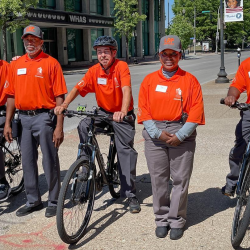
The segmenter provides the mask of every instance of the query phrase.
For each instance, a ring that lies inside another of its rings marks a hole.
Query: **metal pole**
[[[169,0],[168,1],[168,29],[169,27]]]
[[[227,79],[227,74],[225,70],[224,61],[224,16],[223,18],[224,13],[223,4],[222,0],[220,0],[220,27],[220,41],[221,59],[221,65],[220,70],[218,74],[218,78],[215,81],[215,83],[228,83],[229,81],[228,77]]]
[[[219,23],[219,14],[220,6],[218,9],[217,21],[217,25],[216,40],[216,49],[215,53],[218,54],[218,47],[219,33],[218,35],[219,31],[218,33]]]
[[[195,47],[196,41],[196,9],[194,5],[194,41],[193,39],[194,43],[193,41],[194,49],[194,55],[196,55],[196,45]]]

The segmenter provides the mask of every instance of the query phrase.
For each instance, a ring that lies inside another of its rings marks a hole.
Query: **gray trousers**
[[[235,134],[236,138],[234,147],[231,150],[229,156],[230,173],[227,175],[226,180],[226,189],[231,190],[236,186],[239,174],[240,169],[240,165],[242,161],[243,154],[245,153],[246,148],[250,134],[250,111],[241,111],[240,116],[241,114],[241,118],[235,129]]]
[[[134,116],[134,121],[129,122],[125,121],[118,123],[113,121],[109,121],[112,125],[115,132],[115,140],[119,165],[120,165],[121,195],[123,197],[134,197],[136,192],[135,184],[136,174],[137,153],[133,146],[134,142],[135,130],[135,114]],[[90,123],[90,118],[85,118],[79,123],[78,130],[79,135],[81,143],[85,143],[87,139],[89,125]],[[95,125],[99,127],[105,127],[107,124],[107,122],[100,119],[95,119]],[[98,114],[111,114],[100,110]],[[84,151],[82,153],[83,157],[90,154]]]
[[[38,167],[37,163],[38,157],[38,146],[40,145],[42,153],[42,162],[45,175],[47,181],[49,194],[48,197],[48,206],[56,206],[58,198],[60,187],[60,169],[58,155],[58,149],[54,147],[53,138],[53,133],[55,128],[56,122],[56,116],[53,116],[47,113],[42,113],[35,116],[31,116],[20,114],[21,123],[22,127],[22,134],[20,139],[22,158],[22,164],[24,176],[24,182],[25,190],[27,198],[26,206],[38,206],[41,202],[41,195],[39,190],[38,179]]]
[[[5,175],[5,170],[4,161],[4,157],[2,149],[2,147],[0,147],[0,181]],[[5,123],[5,118],[4,116],[0,116],[0,141],[2,141],[3,135],[3,131]]]
[[[169,226],[172,228],[183,228],[186,222],[187,205],[188,197],[188,191],[189,183],[193,167],[193,162],[196,143],[195,141],[196,135],[196,131],[188,138],[176,147],[174,147],[158,139],[152,139],[144,128],[142,134],[145,140],[145,154],[151,178],[153,198],[153,210],[154,210],[156,226]],[[179,130],[182,126],[180,123],[175,123],[155,122],[158,128],[173,134]],[[170,176],[172,180],[172,189],[171,200],[170,197],[170,188],[169,186]]]

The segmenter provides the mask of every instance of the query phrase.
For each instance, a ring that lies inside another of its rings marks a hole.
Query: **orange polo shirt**
[[[43,108],[48,109],[53,109],[56,105],[56,97],[67,93],[67,89],[65,81],[61,67],[58,61],[52,57],[42,52],[35,58],[31,60],[26,54],[10,64],[11,71],[7,78],[8,82],[5,83],[4,94],[16,97],[15,98],[15,108],[22,110],[34,110]]]
[[[0,106],[2,106],[6,103],[6,99],[8,99],[2,95],[3,93],[4,85],[7,79],[7,77],[9,69],[9,63],[5,62],[7,61],[1,60],[0,61]]]
[[[168,79],[163,75],[161,67],[161,69],[146,76],[141,85],[139,95],[138,113],[137,115],[139,124],[146,120],[171,121],[176,121],[180,120],[182,112],[182,105],[183,107],[183,111],[188,114],[187,122],[197,123],[201,125],[205,125],[204,107],[201,87],[197,79],[189,73],[179,68],[178,69],[174,76]],[[181,104],[181,98],[182,96],[183,104]]]
[[[242,62],[239,67],[230,87],[234,87],[238,89],[241,93],[245,91],[246,89],[247,93],[247,99],[246,103],[249,104],[250,102],[250,58],[248,58]]]
[[[79,90],[80,95],[84,97],[88,93],[95,93],[98,106],[109,112],[114,112],[121,111],[122,105],[123,96],[122,89],[125,85],[131,87],[131,78],[129,69],[127,63],[116,59],[114,63],[110,69],[110,73],[107,75],[100,65],[99,63],[91,67],[87,72],[80,82],[77,83],[75,87]],[[131,98],[131,101],[128,112],[133,109],[133,98]]]

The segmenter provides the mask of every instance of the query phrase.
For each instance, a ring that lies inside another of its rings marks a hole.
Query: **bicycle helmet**
[[[94,43],[93,47],[96,51],[97,47],[102,46],[107,46],[115,50],[119,49],[118,48],[118,45],[116,40],[112,37],[108,36],[102,36],[98,37]]]

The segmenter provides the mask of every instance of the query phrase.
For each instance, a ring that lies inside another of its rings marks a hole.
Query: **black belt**
[[[104,112],[109,114],[113,114],[115,112],[109,112],[100,107],[99,109]],[[134,109],[133,109],[127,113],[127,116],[134,114]]]
[[[180,120],[175,120],[171,121],[165,120],[161,121],[164,122],[165,124],[178,123],[182,123],[182,122],[181,118]]]
[[[39,109],[35,110],[19,110],[19,113],[25,115],[31,116],[35,116],[41,113],[47,113],[51,110],[49,109]]]

